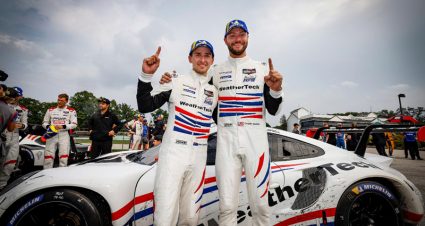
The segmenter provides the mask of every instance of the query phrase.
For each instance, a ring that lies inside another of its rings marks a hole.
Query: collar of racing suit
[[[193,70],[191,70],[190,73],[189,73],[193,80],[201,84],[208,83],[211,77],[210,73],[207,73],[207,75],[202,75],[198,73]]]
[[[234,65],[238,64],[243,63],[250,60],[251,59],[247,56],[240,58],[233,58],[230,56],[229,55],[228,60],[232,65]]]

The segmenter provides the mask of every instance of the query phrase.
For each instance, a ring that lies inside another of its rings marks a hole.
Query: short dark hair
[[[299,124],[298,123],[294,123],[293,126],[299,126]]]
[[[158,141],[162,142],[162,135],[155,135],[154,138],[154,140],[158,140]]]
[[[69,100],[69,96],[65,93],[61,93],[63,94],[59,94],[58,97],[59,98],[64,98],[68,101]]]

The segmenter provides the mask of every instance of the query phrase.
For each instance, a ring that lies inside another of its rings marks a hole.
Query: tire
[[[402,213],[400,210],[400,203],[398,199],[390,189],[382,184],[371,181],[362,181],[350,186],[343,194],[337,205],[335,220],[335,225],[340,226],[364,226],[366,225],[371,226],[376,225],[395,226],[404,225],[403,220]]]
[[[32,194],[27,196],[11,206],[5,213],[3,218],[0,221],[0,225],[21,226],[35,226],[40,225],[47,226],[51,225],[60,226],[102,226],[111,225],[110,218],[106,215],[110,212],[105,207],[105,202],[98,200],[91,200],[92,195],[85,195],[77,191],[61,188],[48,190]]]

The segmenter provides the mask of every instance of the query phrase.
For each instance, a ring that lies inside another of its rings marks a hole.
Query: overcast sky
[[[398,106],[397,94],[404,93],[403,106],[425,106],[425,0],[341,0],[211,1],[160,1],[134,0],[112,1],[101,0],[81,1],[62,0],[40,1],[0,1],[0,68],[9,74],[7,85],[23,87],[25,96],[44,101],[55,101],[58,93],[65,92],[71,95],[78,91],[87,90],[98,96],[104,96],[136,107],[136,89],[141,60],[155,52],[158,45],[162,46],[160,74],[174,69],[183,74],[191,69],[187,56],[191,42],[198,39],[207,39],[214,45],[216,54],[215,63],[220,63],[227,59],[228,53],[223,41],[224,29],[227,22],[236,18],[244,20],[250,30],[248,54],[251,58],[262,61],[272,58],[276,69],[284,75],[284,86],[285,98],[282,113],[286,114],[298,107],[304,107],[315,113],[329,113],[353,111],[378,111],[384,109],[395,110]],[[278,117],[267,118],[271,125],[278,124]],[[154,80],[156,86],[160,73]]]

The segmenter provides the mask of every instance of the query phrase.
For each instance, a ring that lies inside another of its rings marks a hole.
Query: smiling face
[[[246,49],[248,45],[248,33],[246,32],[242,29],[238,27],[237,27],[235,28],[234,28],[230,31],[229,32],[224,39],[224,41],[228,48],[231,57],[236,58],[240,58],[246,56]]]
[[[68,101],[66,98],[62,97],[58,97],[57,102],[59,108],[64,108],[66,105]]]
[[[190,63],[192,64],[193,70],[197,73],[202,75],[206,75],[210,67],[213,63],[214,59],[211,52],[209,48],[201,46],[201,47],[196,48],[188,58]]]

